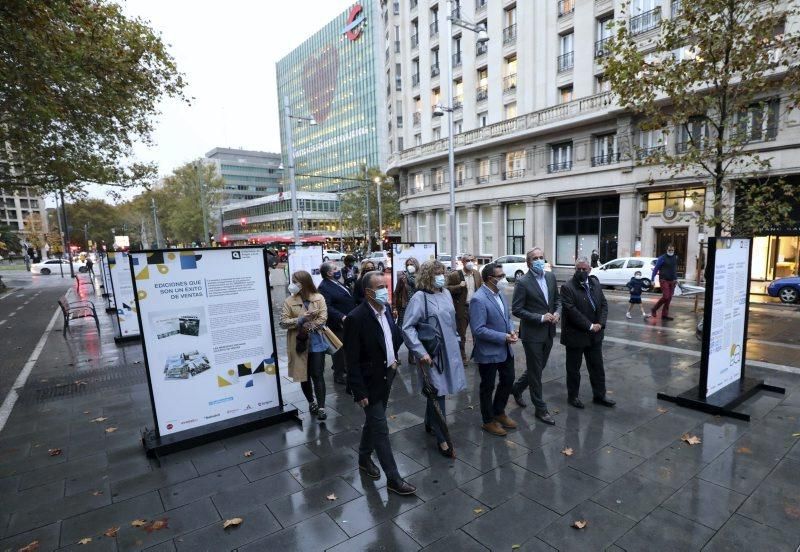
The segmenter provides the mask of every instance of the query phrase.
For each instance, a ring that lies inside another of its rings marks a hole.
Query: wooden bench
[[[69,303],[64,295],[57,301],[60,307],[64,318],[62,333],[64,336],[68,328],[70,320],[82,318],[93,318],[99,335],[100,334],[99,321],[94,304],[90,301],[80,301]]]

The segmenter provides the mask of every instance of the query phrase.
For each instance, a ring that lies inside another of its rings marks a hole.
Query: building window
[[[453,125],[454,127],[454,135],[459,134],[464,131],[463,130],[463,122],[461,119],[454,121]]]
[[[468,239],[469,231],[467,210],[463,208],[457,210],[456,214],[457,222],[457,234],[456,241],[458,245],[457,252],[456,254],[467,252],[469,250],[468,245]]]
[[[484,67],[477,70],[477,80],[476,101],[480,102],[488,98],[488,67]]]
[[[685,152],[690,148],[696,148],[703,149],[708,146],[710,138],[709,126],[703,118],[698,117],[696,118],[691,118],[687,123],[679,125],[677,132],[676,152],[681,153]]]
[[[573,100],[573,85],[570,84],[559,88],[559,103],[565,103],[569,102]]]
[[[507,152],[505,158],[505,170],[503,175],[503,179],[506,180],[514,179],[523,177],[525,174],[525,150],[518,150],[517,151]]]
[[[440,191],[443,189],[444,181],[444,168],[437,168],[433,170],[433,191]]]
[[[556,204],[556,265],[573,265],[577,257],[589,257],[594,249],[598,250],[601,259],[613,259],[617,257],[618,222],[619,212],[619,199],[616,195],[607,197],[560,201]]]
[[[504,106],[504,116],[505,120],[515,118],[517,115],[517,104],[515,101]]]
[[[453,104],[452,108],[455,110],[461,108],[463,104],[463,82],[461,78],[457,78],[459,79],[454,80],[454,85],[453,94],[454,92],[453,100]]]
[[[432,141],[436,141],[441,139],[441,128],[437,126],[432,129]]]
[[[639,160],[644,160],[657,154],[665,152],[667,143],[667,135],[663,129],[657,129],[643,130],[639,129],[637,140],[637,151],[636,155]]]
[[[462,62],[461,47],[461,35],[460,35],[453,38],[452,45],[452,59],[454,68],[460,66]]]
[[[420,59],[416,58],[412,60],[412,86],[418,86],[420,81],[419,64],[419,60]]]
[[[437,247],[439,252],[448,252],[448,240],[449,228],[447,223],[448,219],[448,212],[441,210],[436,213],[437,225]]]
[[[397,138],[398,151],[402,151],[404,148],[404,138],[401,136]]]
[[[701,187],[675,190],[645,193],[645,199],[647,207],[647,214],[658,214],[663,213],[666,208],[670,208],[677,212],[700,212],[704,209],[705,189]]]
[[[422,212],[418,212],[416,217],[417,229],[417,241],[428,241],[431,239],[428,235],[427,221],[427,217],[426,213]]]
[[[419,41],[419,27],[418,20],[414,19],[411,23],[411,45],[412,49],[418,47]]]
[[[550,163],[548,166],[548,172],[552,173],[571,170],[572,166],[572,141],[550,145]]]
[[[434,88],[431,92],[431,106],[434,107],[440,105],[441,99],[441,94],[439,86],[438,88]]]
[[[629,25],[631,35],[635,35],[643,33],[658,27],[661,20],[661,9],[658,4],[658,0],[632,0]]]
[[[454,184],[455,187],[460,187],[464,185],[465,179],[465,165],[462,163],[455,165],[455,172],[456,178]]]
[[[491,206],[482,206],[479,210],[479,229],[480,233],[479,240],[480,255],[487,255],[491,256],[496,254],[495,245],[494,233],[496,229],[493,220],[493,210]]]
[[[573,69],[574,63],[574,33],[570,32],[559,37],[559,55],[557,59],[557,64],[558,72],[562,72]]]
[[[516,33],[517,29],[516,20],[516,7],[512,7],[505,10],[504,11],[503,45],[513,44],[516,39]]]
[[[596,136],[594,138],[594,154],[592,158],[592,166],[599,166],[613,164],[619,162],[619,154],[617,146],[617,134],[615,132]]]
[[[605,79],[603,75],[599,75],[595,77],[595,89],[596,93],[611,92],[611,84],[609,80]]]
[[[438,24],[439,26],[438,19],[438,8],[432,8],[430,11],[430,21],[431,19],[430,28],[430,37],[434,37],[438,35],[439,29]]]
[[[478,177],[477,179],[479,184],[486,183],[489,181],[490,175],[490,162],[489,158],[482,158],[478,160]]]
[[[507,249],[505,254],[512,255],[517,255],[524,254],[525,234],[525,204],[509,204],[506,209],[507,213],[506,226]]]
[[[503,88],[504,93],[516,91],[517,83],[517,59],[515,55],[505,60]]]
[[[415,146],[420,146],[422,143],[422,138],[420,133],[414,135]]]
[[[477,119],[478,117],[478,125],[479,127],[483,127],[487,126],[488,122],[488,112],[487,113],[486,111],[478,113]]]
[[[744,142],[773,140],[777,137],[779,112],[779,99],[776,98],[752,104],[744,111],[738,114],[736,118],[736,126],[732,133],[732,138],[740,140]]]
[[[431,77],[435,77],[440,74],[439,55],[439,50],[440,49],[436,48],[431,50],[430,60],[431,66]]]
[[[424,190],[424,176],[421,172],[414,175],[414,186],[413,188],[415,192],[420,192]]]
[[[574,11],[575,0],[558,0],[558,16],[561,17],[573,13]]]
[[[608,55],[608,45],[612,35],[613,15],[609,15],[597,20],[596,23],[596,33],[597,39],[595,43],[595,58],[600,58]]]

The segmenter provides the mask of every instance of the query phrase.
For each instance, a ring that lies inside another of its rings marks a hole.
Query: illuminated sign
[[[356,41],[362,34],[365,23],[365,17],[363,13],[363,7],[359,4],[355,4],[351,9],[347,18],[346,25],[342,31],[342,33],[351,41]]]

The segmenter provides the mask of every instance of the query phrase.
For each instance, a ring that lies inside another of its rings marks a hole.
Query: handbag
[[[332,356],[338,352],[344,344],[342,342],[329,327],[325,325],[320,328],[319,332],[323,339],[328,345],[326,353]]]
[[[295,350],[298,354],[302,354],[306,352],[308,348],[309,335],[307,330],[301,326],[298,330],[296,338]]]
[[[443,350],[443,335],[437,319],[434,317],[435,324],[427,322],[430,318],[428,311],[427,295],[423,295],[425,303],[425,321],[421,321],[417,323],[417,335],[423,347],[432,359],[437,359],[436,365],[441,374],[444,369],[442,361],[441,363]]]

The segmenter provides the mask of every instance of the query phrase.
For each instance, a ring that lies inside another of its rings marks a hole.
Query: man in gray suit
[[[536,247],[527,253],[526,258],[529,270],[515,285],[512,302],[512,313],[520,319],[520,336],[526,356],[526,372],[515,382],[512,392],[516,402],[521,407],[527,406],[522,397],[523,391],[528,387],[537,418],[549,425],[555,424],[542,397],[542,372],[547,363],[561,314],[561,303],[555,276],[550,272],[545,272],[545,260],[542,248]]]

